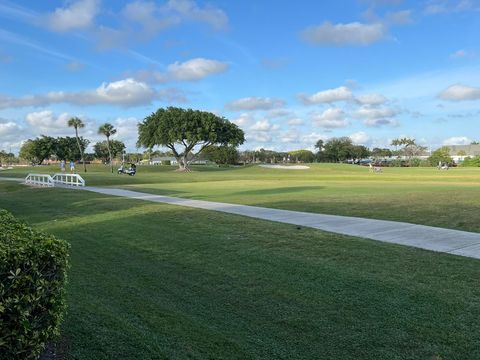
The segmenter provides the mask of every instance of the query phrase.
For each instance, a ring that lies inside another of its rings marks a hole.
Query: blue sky
[[[260,1],[200,0],[138,1],[77,0],[67,1],[0,1],[0,149],[17,151],[25,139],[41,135],[63,136],[74,134],[65,124],[70,116],[80,116],[87,125],[82,134],[93,142],[102,140],[95,132],[101,123],[110,122],[118,128],[117,139],[124,141],[131,151],[135,151],[136,124],[159,107],[178,106],[212,111],[238,124],[246,132],[247,140],[242,149],[266,148],[279,150],[312,149],[316,140],[349,135],[354,142],[370,146],[388,146],[393,138],[408,136],[431,148],[447,144],[461,144],[480,139],[478,129],[480,112],[480,0],[438,0],[416,1],[389,0],[309,1],[264,0]]]

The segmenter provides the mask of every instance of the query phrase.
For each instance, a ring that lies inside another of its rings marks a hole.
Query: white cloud
[[[455,137],[452,137],[448,138],[443,141],[443,145],[467,145],[471,143],[472,141],[471,139],[465,136],[459,136]]]
[[[163,16],[157,13],[159,9],[155,3],[150,1],[134,1],[126,5],[121,12],[125,19],[131,22],[138,23],[143,29],[145,36],[149,37],[154,35],[158,32],[175,25],[181,21],[180,17],[176,16]]]
[[[321,139],[325,141],[329,139],[330,137],[324,134],[313,132],[312,133],[306,134],[301,136],[301,141],[304,143],[308,144],[312,144],[316,143],[319,139]]]
[[[57,103],[67,103],[75,105],[117,105],[126,107],[150,104],[153,100],[162,98],[169,99],[171,95],[178,100],[178,95],[174,89],[164,89],[158,92],[143,82],[139,82],[130,78],[109,83],[103,83],[95,90],[76,92],[50,92],[46,94],[33,95],[21,97],[14,97],[0,96],[0,109],[5,108],[10,108],[47,105]]]
[[[333,24],[329,22],[325,22],[318,26],[310,26],[301,33],[301,38],[306,42],[317,45],[331,45],[335,46],[352,45],[369,45],[378,41],[385,37],[387,30],[385,26],[381,23],[365,24],[359,22]]]
[[[388,24],[395,25],[403,25],[412,23],[412,11],[410,10],[402,10],[400,11],[387,13],[385,20]]]
[[[291,117],[295,116],[294,112],[293,111],[279,108],[280,109],[275,109],[269,110],[267,114],[266,115],[267,118],[278,118]]]
[[[395,110],[391,108],[380,108],[367,105],[363,106],[355,112],[355,115],[361,118],[368,119],[390,118],[398,114],[399,113]]]
[[[342,109],[336,108],[329,108],[321,113],[312,113],[311,116],[313,123],[318,127],[326,128],[328,129],[345,127],[349,125],[348,120],[347,122],[345,118],[345,114]]]
[[[70,117],[69,113],[63,113],[56,117],[53,112],[49,110],[42,110],[44,111],[34,112],[28,113],[25,118],[27,124],[32,127],[35,132],[40,133],[50,133],[56,130],[64,130],[68,127],[67,122]]]
[[[250,125],[254,120],[253,116],[250,114],[246,113],[242,113],[238,118],[231,120],[232,122],[241,127]]]
[[[47,15],[47,23],[48,27],[55,31],[62,32],[73,30],[89,28],[92,25],[93,21],[99,10],[98,5],[98,1],[94,0],[79,0],[72,3],[67,7],[61,8],[57,8],[54,12]]]
[[[446,5],[439,3],[431,3],[426,6],[424,10],[424,13],[428,15],[433,15],[437,14],[444,13],[448,12]]]
[[[280,137],[280,141],[283,143],[296,143],[300,141],[300,135],[297,131],[293,130],[289,130],[291,131],[284,132]]]
[[[212,75],[223,73],[228,70],[228,64],[220,61],[202,58],[195,58],[181,63],[177,62],[170,64],[165,72],[160,71],[153,69],[141,70],[130,75],[138,81],[143,81],[151,83],[165,83],[171,81],[197,81]]]
[[[104,83],[91,93],[85,93],[84,99],[79,99],[80,103],[91,104],[97,104],[101,103],[110,104],[116,104],[126,106],[130,106],[150,103],[155,97],[156,92],[146,84],[130,78],[126,79],[108,83]]]
[[[262,143],[267,143],[271,141],[272,141],[272,137],[269,133],[265,132],[247,132],[245,136],[247,141],[257,142]]]
[[[266,97],[267,98],[261,97],[246,97],[227,103],[225,106],[227,109],[235,111],[246,110],[267,110],[284,107],[285,103],[283,100],[274,98]]]
[[[384,107],[379,107],[368,105],[364,105],[355,111],[354,115],[362,119],[364,124],[369,127],[378,127],[386,125],[393,126],[397,126],[399,125],[398,121],[393,118],[400,112],[396,109]]]
[[[168,73],[173,79],[186,81],[199,80],[204,78],[210,75],[225,72],[228,68],[227,64],[219,61],[202,58],[195,58],[182,63],[177,62],[168,66]]]
[[[118,47],[123,47],[130,43],[148,40],[164,30],[181,24],[185,22],[194,22],[206,24],[215,31],[224,30],[228,28],[228,18],[224,11],[211,5],[207,5],[203,7],[199,6],[196,1],[190,0],[170,0],[164,4],[158,4],[152,1],[147,1],[139,0],[128,3],[122,10],[118,16],[121,20],[122,27],[99,26],[96,30],[96,34],[100,49],[108,49]]]
[[[353,99],[352,93],[350,89],[344,86],[336,88],[318,92],[312,95],[300,94],[298,96],[301,102],[307,105],[317,104],[324,103],[331,103],[341,101],[348,101]]]
[[[127,149],[132,149],[136,147],[136,141],[138,137],[138,129],[137,125],[140,121],[134,117],[129,117],[127,118],[117,118],[113,123],[117,131],[116,135],[117,139],[125,143]]]
[[[25,129],[14,121],[3,119],[0,118],[0,150],[10,151],[17,152],[25,135]]]
[[[423,12],[427,15],[435,15],[444,13],[459,12],[469,11],[474,10],[478,10],[479,6],[477,1],[467,0],[431,0],[427,2]]]
[[[349,136],[353,143],[357,144],[364,145],[370,140],[370,136],[366,133],[362,131],[351,134],[350,136]]]
[[[269,131],[278,130],[278,125],[271,124],[268,120],[264,119],[266,120],[261,120],[256,122],[255,124],[250,127],[250,130],[254,131],[265,132]]]
[[[373,93],[374,94],[366,94],[358,96],[354,99],[358,102],[363,105],[380,105],[386,102],[387,98],[381,94],[377,94]]]
[[[296,126],[303,125],[304,123],[303,119],[299,118],[292,118],[287,121],[287,122],[288,125],[292,126]]]
[[[0,136],[5,137],[9,136],[10,135],[14,135],[18,133],[22,130],[20,126],[14,122],[10,121],[5,121],[4,123],[1,119],[0,122]]]
[[[166,6],[166,10],[170,10],[186,19],[205,23],[215,30],[225,30],[228,26],[228,18],[224,11],[218,8],[211,6],[206,6],[205,8],[201,8],[194,0],[169,0]]]
[[[455,84],[442,91],[438,96],[440,98],[444,100],[454,101],[475,100],[480,100],[480,87],[473,87],[460,84]]]
[[[363,121],[364,124],[369,127],[379,127],[387,125],[390,126],[394,127],[399,126],[399,124],[397,120],[388,118],[379,118],[377,119],[367,119]]]

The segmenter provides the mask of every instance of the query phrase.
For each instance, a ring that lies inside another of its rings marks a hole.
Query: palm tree
[[[114,135],[117,131],[113,126],[112,124],[106,123],[102,125],[98,128],[98,133],[101,134],[105,135],[107,139],[107,147],[109,155],[109,159],[111,167],[111,171],[113,174],[113,165],[111,152],[110,145],[110,136]]]
[[[84,128],[85,126],[82,120],[77,117],[73,117],[68,120],[68,126],[74,128],[78,147],[81,155],[82,163],[83,161],[84,172],[87,172],[83,149],[80,143],[80,139],[78,133],[78,129],[80,128]]]

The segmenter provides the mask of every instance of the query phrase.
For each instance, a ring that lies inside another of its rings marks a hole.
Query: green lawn
[[[382,174],[370,173],[367,168],[353,165],[323,164],[313,164],[309,170],[280,170],[266,169],[255,166],[243,168],[216,168],[196,167],[194,172],[186,174],[173,172],[174,167],[139,167],[138,176],[132,177],[108,173],[108,168],[104,166],[90,166],[90,171],[85,176],[88,185],[119,186],[145,192],[198,199],[245,204],[302,211],[385,219],[480,232],[478,217],[480,209],[480,168],[454,168],[447,171],[440,171],[435,168],[386,168]],[[23,169],[3,172],[0,176],[24,175],[33,169]],[[56,167],[40,167],[33,170],[54,173]]]
[[[12,183],[0,182],[0,208],[5,208],[34,226],[68,240],[72,244],[68,291],[69,310],[63,326],[63,338],[72,359],[272,359],[480,359],[480,262],[476,260],[322,232],[316,230],[205,211],[118,198],[80,191],[56,189],[35,189]],[[274,175],[268,171],[259,181],[275,177],[306,176],[294,174]],[[150,175],[146,174],[132,180],[144,185]],[[198,173],[196,179],[215,178],[214,172],[208,174]],[[166,180],[171,174],[153,173],[151,177]],[[256,169],[236,171],[246,177]],[[346,176],[352,176],[352,170],[345,170]]]

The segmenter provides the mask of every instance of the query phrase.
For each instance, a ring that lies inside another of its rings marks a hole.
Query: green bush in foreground
[[[33,359],[38,358],[47,341],[51,340],[59,331],[59,326],[65,310],[65,294],[66,272],[68,264],[68,245],[65,241],[57,239],[53,236],[35,231],[15,218],[5,210],[0,210],[0,359]]]

